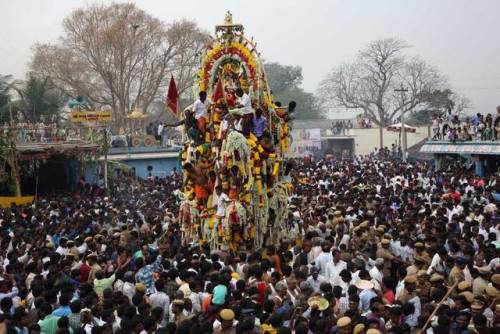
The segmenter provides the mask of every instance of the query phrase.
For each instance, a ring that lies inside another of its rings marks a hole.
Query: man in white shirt
[[[307,278],[307,283],[309,283],[315,293],[320,291],[320,285],[325,282],[326,282],[326,279],[321,275],[319,275],[319,269],[313,266],[310,270],[311,274],[312,275]]]
[[[321,276],[325,276],[327,264],[332,261],[333,261],[333,257],[331,253],[330,252],[330,242],[326,241],[322,243],[321,248],[322,246],[322,251],[315,260],[315,264]]]
[[[431,261],[431,263],[427,270],[427,274],[431,276],[432,273],[445,274],[445,261],[447,256],[447,252],[446,249],[442,248],[438,250],[438,251],[433,257]]]
[[[61,238],[59,245],[56,250],[56,252],[62,256],[64,256],[68,255],[69,249],[68,251],[67,244],[67,239],[63,238]]]
[[[201,282],[197,281],[194,281],[190,283],[190,289],[191,291],[188,297],[191,301],[192,305],[192,312],[195,314],[200,314],[201,312],[201,300],[200,296],[201,290]]]
[[[161,139],[161,136],[163,131],[164,125],[161,123],[159,123],[157,129],[157,138],[160,139]]]
[[[372,267],[369,271],[370,276],[371,278],[376,280],[380,285],[382,282],[383,275],[382,272],[384,265],[384,259],[382,258],[377,258],[375,262],[375,266]]]
[[[253,112],[250,96],[244,92],[240,87],[236,91],[236,95],[238,96],[239,100],[238,102],[241,108],[243,108],[243,113],[246,114],[252,114]]]
[[[242,131],[245,136],[247,136],[251,130],[252,126],[253,113],[254,113],[252,106],[251,99],[248,94],[247,94],[240,88],[238,88],[235,92],[239,99],[238,101],[239,107],[243,109],[243,118]]]
[[[168,311],[169,311],[170,300],[168,295],[163,291],[164,287],[164,281],[162,280],[156,280],[155,283],[156,292],[150,295],[149,298],[150,303],[152,308],[159,307],[163,309],[165,313],[164,314],[164,319],[161,321],[168,321],[169,317]]]
[[[346,262],[341,260],[340,258],[341,254],[339,250],[335,249],[332,251],[333,261],[328,263],[326,267],[325,277],[333,286],[340,285],[340,277],[339,275],[342,270],[347,268],[347,266]]]
[[[216,193],[213,199],[214,204],[217,206],[217,214],[216,212],[217,217],[221,218],[225,216],[225,212],[227,204],[230,200],[228,196],[224,193],[222,191],[222,186],[218,184],[215,188]]]
[[[198,130],[203,134],[205,133],[206,125],[207,120],[208,108],[210,104],[209,100],[207,98],[207,94],[204,90],[199,93],[199,99],[196,100],[193,105],[193,110],[195,119],[197,120]]]

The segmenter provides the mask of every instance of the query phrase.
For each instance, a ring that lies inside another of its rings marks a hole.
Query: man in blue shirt
[[[68,294],[62,294],[59,298],[59,304],[60,306],[52,312],[52,315],[59,317],[69,316],[72,312],[70,306],[69,306],[72,296]]]
[[[360,307],[362,311],[362,313],[366,313],[370,311],[370,303],[371,299],[377,297],[376,293],[372,290],[374,288],[373,283],[367,280],[360,280],[356,285],[356,286],[360,292],[359,293],[360,303]]]
[[[257,109],[252,121],[252,131],[259,140],[260,140],[267,127],[267,120],[266,118],[262,116],[262,111],[259,107],[259,109]]]
[[[140,268],[136,274],[136,283],[142,283],[146,286],[147,290],[146,294],[149,295],[156,292],[154,285],[153,274],[154,272],[158,272],[161,266],[162,260],[162,256],[158,255],[155,261],[149,264],[145,265],[145,261],[142,257],[136,259],[136,264],[138,268]]]

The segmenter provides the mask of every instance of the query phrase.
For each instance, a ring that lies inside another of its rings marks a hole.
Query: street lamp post
[[[402,158],[403,162],[406,162],[407,158],[407,143],[406,132],[404,114],[404,100],[405,96],[403,95],[409,90],[405,88],[404,87],[402,83],[399,89],[396,89],[393,91],[401,93],[401,130],[402,154]]]

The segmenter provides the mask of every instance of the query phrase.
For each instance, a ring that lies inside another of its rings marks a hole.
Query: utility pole
[[[402,153],[402,158],[403,162],[406,162],[407,158],[407,152],[406,154],[407,148],[407,143],[404,114],[404,105],[405,93],[409,90],[405,88],[401,82],[401,85],[399,89],[394,89],[395,92],[399,92],[401,95],[401,131]]]
[[[108,148],[109,150],[108,139],[107,129],[105,126],[104,128],[104,174],[104,186],[106,193],[108,190]]]

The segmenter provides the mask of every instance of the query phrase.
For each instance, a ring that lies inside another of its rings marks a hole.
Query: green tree
[[[19,82],[15,81],[11,75],[0,75],[0,123],[9,122],[10,118],[10,112],[9,108],[11,107],[10,104],[12,101],[12,92],[15,88],[18,83]]]
[[[466,109],[470,108],[470,101],[464,96],[456,93],[449,89],[438,89],[431,91],[422,93],[422,100],[425,102],[422,108],[411,112],[408,117],[408,123],[412,125],[426,125],[431,123],[434,116],[437,115],[441,115],[446,113],[461,114]]]
[[[274,94],[283,92],[292,87],[297,87],[301,85],[303,80],[302,73],[302,68],[299,66],[283,65],[274,61],[269,63],[265,63],[264,66],[268,76],[268,82]]]
[[[20,114],[25,121],[38,122],[42,120],[46,121],[55,119],[59,115],[60,111],[64,104],[64,96],[60,90],[54,86],[49,77],[39,78],[31,74],[30,74],[27,81],[20,87],[16,88],[16,90],[19,96],[19,100],[15,101],[14,106],[16,113]]]
[[[290,101],[294,101],[297,103],[297,107],[294,117],[298,119],[312,119],[325,118],[324,114],[320,108],[315,95],[305,91],[300,87],[303,79],[302,72],[302,68],[299,66],[283,65],[276,62],[270,62],[264,64],[267,75],[268,82],[271,90],[276,101],[282,102],[282,105],[287,105]]]

